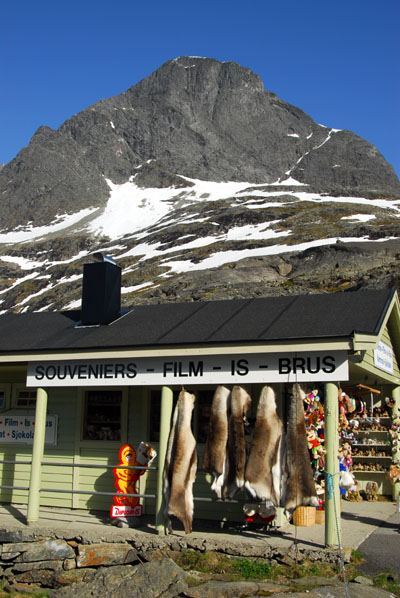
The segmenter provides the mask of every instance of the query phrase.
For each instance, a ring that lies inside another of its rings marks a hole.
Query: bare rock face
[[[136,567],[129,566],[106,568],[99,569],[91,582],[74,584],[49,594],[50,598],[86,598],[90,596],[94,598],[101,598],[105,596],[109,598],[152,598],[156,596],[160,598],[173,598],[179,595],[187,589],[186,573],[170,559],[166,558],[156,561],[152,561]]]
[[[141,185],[166,186],[178,175],[213,181],[240,181],[272,183],[292,176],[316,189],[329,193],[383,195],[387,197],[400,197],[400,183],[392,168],[374,146],[349,131],[336,131],[317,124],[301,110],[282,101],[274,94],[265,90],[259,75],[235,63],[195,57],[180,57],[165,64],[151,75],[118,96],[100,101],[67,120],[56,132],[44,126],[38,130],[27,147],[0,170],[0,228],[7,230],[31,221],[37,225],[49,223],[57,214],[72,213],[84,208],[103,207],[110,193],[106,178],[119,184],[138,174],[138,167],[151,160],[157,161],[157,169],[141,176]]]
[[[41,127],[34,135],[29,145],[20,151],[16,158],[5,166],[0,172],[1,204],[0,227],[9,230],[27,222],[48,223],[57,215],[74,212],[85,208],[104,205],[109,195],[109,188],[97,167],[86,159],[84,149],[72,139],[47,127]]]
[[[332,193],[353,194],[357,196],[366,194],[370,197],[381,194],[398,195],[398,184],[396,175],[375,146],[351,132],[344,130],[330,134],[328,142],[304,155],[299,163],[292,171],[292,175],[295,179],[321,189],[323,184],[326,190],[330,189]]]

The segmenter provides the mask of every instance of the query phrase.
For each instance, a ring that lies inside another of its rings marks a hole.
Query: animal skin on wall
[[[194,407],[195,395],[182,390],[179,395],[178,401],[175,408],[167,449],[164,471],[164,493],[166,504],[164,512],[169,521],[168,528],[172,532],[170,517],[175,516],[182,522],[186,533],[191,533],[194,509],[193,494],[193,484],[195,480],[197,467],[197,453],[195,449],[196,442],[191,429],[192,412]]]
[[[295,383],[292,388],[292,399],[289,404],[289,414],[287,427],[286,446],[286,460],[287,480],[283,502],[287,516],[290,518],[293,511],[299,506],[318,506],[318,502],[308,448],[303,406],[306,394],[302,389],[299,384]]]
[[[225,497],[232,498],[244,486],[245,482],[246,450],[244,424],[247,412],[251,403],[251,397],[241,386],[234,386],[231,395],[231,411],[228,422],[228,457],[229,467],[227,477],[226,486],[224,492]]]
[[[257,409],[256,419],[252,443],[245,473],[245,486],[253,498],[265,501],[276,506],[280,506],[281,494],[282,468],[284,460],[285,440],[282,422],[277,414],[275,392],[270,386],[265,386],[261,392]]]
[[[228,466],[227,459],[228,425],[228,419],[230,410],[231,392],[229,389],[223,386],[218,386],[214,394],[210,413],[209,428],[204,451],[202,465],[202,470],[212,474],[214,478],[211,488],[216,494],[218,498],[222,498],[222,489],[225,483]]]

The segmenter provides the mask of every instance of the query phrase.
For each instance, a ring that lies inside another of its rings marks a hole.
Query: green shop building
[[[253,416],[262,387],[267,384],[275,389],[279,416],[285,421],[288,404],[288,386],[298,381],[318,388],[325,405],[325,470],[332,475],[334,492],[325,494],[325,544],[337,544],[334,505],[339,496],[338,388],[357,389],[371,411],[382,406],[387,398],[395,399],[390,417],[400,416],[400,305],[395,289],[203,302],[171,303],[135,306],[123,312],[120,308],[120,267],[106,261],[84,265],[81,310],[60,312],[7,313],[0,316],[0,502],[28,505],[28,525],[39,521],[40,506],[109,511],[115,490],[112,466],[117,465],[120,446],[128,443],[135,447],[142,441],[149,443],[159,454],[153,465],[137,482],[145,514],[154,514],[160,534],[164,531],[162,476],[174,401],[182,387],[196,395],[192,424],[200,465],[208,428],[211,400],[217,386],[243,385],[251,396]],[[210,477],[199,470],[194,485],[194,519],[243,520],[243,501],[217,501],[210,487]],[[380,459],[387,466],[355,472],[361,489],[372,479],[381,494],[397,496],[399,483],[393,484],[387,476],[388,464],[400,458],[399,445],[390,419],[385,429],[375,432],[382,443],[393,444]],[[372,456],[365,463],[378,461]]]

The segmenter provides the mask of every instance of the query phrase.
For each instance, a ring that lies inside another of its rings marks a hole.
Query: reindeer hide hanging
[[[186,533],[191,533],[192,525],[194,506],[193,499],[193,485],[196,476],[197,462],[197,454],[195,448],[196,442],[191,429],[191,419],[195,399],[194,395],[182,390],[179,395],[178,401],[175,408],[168,444],[164,470],[164,493],[166,504],[164,513],[166,517],[175,516],[182,522]],[[172,531],[171,523],[169,520],[169,530]]]
[[[318,506],[318,502],[308,448],[307,442],[303,402],[306,396],[305,392],[301,388],[297,383],[293,385],[292,399],[289,406],[289,413],[287,429],[286,446],[286,459],[287,479],[285,495],[283,501],[286,513],[290,517],[294,509],[300,506]]]
[[[222,488],[224,485],[228,468],[227,457],[228,425],[228,416],[230,409],[230,401],[231,393],[229,389],[223,386],[218,386],[214,394],[211,409],[208,433],[202,463],[202,470],[212,474],[214,478],[211,488],[216,494],[219,499],[222,495]]]
[[[257,409],[255,425],[252,443],[245,473],[245,487],[253,497],[279,507],[281,496],[281,484],[285,445],[282,422],[279,417],[276,410],[276,402],[274,390],[270,386],[266,386],[262,389]]]
[[[244,425],[246,418],[246,414],[251,402],[250,396],[241,386],[234,386],[231,393],[231,411],[228,422],[228,456],[229,466],[226,483],[224,490],[224,497],[232,498],[245,483],[244,477],[246,462],[246,453]]]

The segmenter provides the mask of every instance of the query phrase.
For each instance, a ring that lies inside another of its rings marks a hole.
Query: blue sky
[[[36,0],[5,0],[0,13],[0,162],[9,162],[27,143],[40,125],[58,128],[67,118],[101,99],[121,93],[170,59],[183,55],[211,57],[223,61],[235,61],[261,75],[265,88],[305,111],[317,122],[333,128],[349,129],[374,144],[400,175],[400,68],[400,4],[399,0],[294,0],[201,1],[181,0],[142,2],[136,0]]]

